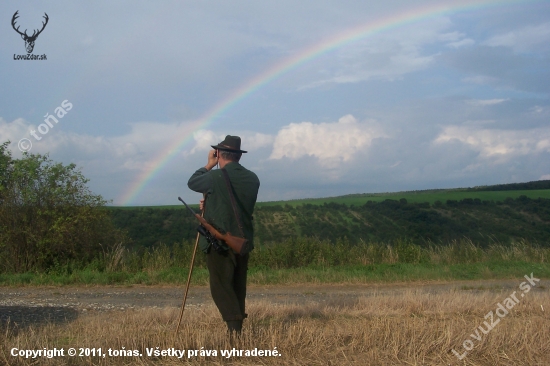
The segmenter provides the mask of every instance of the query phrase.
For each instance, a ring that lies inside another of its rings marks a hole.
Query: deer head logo
[[[22,38],[25,42],[25,46],[28,54],[32,53],[34,46],[36,40],[38,36],[44,29],[48,22],[49,18],[45,12],[45,22],[41,23],[43,24],[42,29],[38,30],[34,30],[33,34],[31,36],[27,35],[27,30],[24,32],[19,31],[19,25],[16,29],[16,20],[19,16],[18,15],[18,11],[16,11],[12,18],[12,26],[15,31],[20,34]]]

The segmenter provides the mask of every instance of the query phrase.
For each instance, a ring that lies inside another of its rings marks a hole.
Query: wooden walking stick
[[[181,309],[175,335],[178,333],[182,318],[185,306],[191,279],[193,268],[199,240],[200,236],[200,232],[197,232],[197,235],[192,257],[189,271],[187,283],[185,291]],[[204,216],[204,209],[202,212],[202,216]]]

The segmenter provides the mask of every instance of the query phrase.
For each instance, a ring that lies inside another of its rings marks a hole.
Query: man
[[[260,184],[259,180],[255,173],[248,170],[238,163],[242,154],[240,137],[227,135],[224,141],[212,146],[213,150],[209,151],[207,165],[197,170],[189,179],[188,187],[193,190],[204,194],[204,202],[200,202],[204,210],[204,219],[222,233],[229,232],[233,235],[243,237],[249,240],[249,249],[253,250],[253,233],[252,216]],[[206,260],[210,278],[210,288],[213,299],[229,329],[231,334],[241,332],[243,319],[247,317],[245,308],[247,265],[249,257],[248,253],[237,254],[222,241],[220,245],[224,250],[217,250],[209,245],[205,238],[201,237],[199,243],[201,250],[206,253]],[[227,172],[229,182],[224,178],[223,169]],[[230,193],[231,188],[234,198],[234,206]],[[212,170],[218,163],[220,169]]]

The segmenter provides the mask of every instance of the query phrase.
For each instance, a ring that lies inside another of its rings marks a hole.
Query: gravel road
[[[90,314],[94,312],[115,311],[148,307],[153,308],[180,307],[183,298],[184,286],[139,286],[135,286],[43,287],[0,287],[0,328],[7,323],[18,326],[36,325],[46,322],[69,322],[84,314]],[[464,291],[483,291],[508,292],[518,288],[520,280],[484,280],[480,281],[465,281],[418,283],[342,285],[313,284],[278,286],[248,286],[247,302],[263,300],[281,304],[306,304],[310,303],[323,304],[355,302],[358,298],[384,294],[398,296],[409,291],[417,291],[421,293],[440,293],[457,290]],[[208,287],[192,287],[189,292],[186,306],[192,307],[213,304]],[[541,291],[549,291],[541,287]]]

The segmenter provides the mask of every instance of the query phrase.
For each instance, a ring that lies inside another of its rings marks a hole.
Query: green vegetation
[[[252,284],[325,283],[345,282],[350,283],[433,280],[456,280],[516,278],[532,272],[543,278],[550,278],[550,248],[543,248],[524,241],[507,246],[497,245],[481,248],[466,240],[454,242],[449,245],[422,247],[407,241],[398,241],[392,244],[367,244],[353,245],[344,240],[333,243],[312,238],[288,239],[281,243],[256,249],[251,253],[249,280]],[[27,285],[114,284],[121,285],[144,284],[185,284],[192,251],[192,243],[182,243],[171,247],[160,245],[140,253],[119,247],[101,258],[82,268],[61,267],[45,272],[31,272],[20,274],[0,274],[0,285]],[[193,278],[194,285],[205,285],[209,282],[203,253],[198,253]]]
[[[259,204],[255,213],[256,249],[250,257],[250,283],[351,282],[499,278],[514,278],[533,271],[542,277],[550,277],[550,180],[520,184],[463,189],[336,197],[323,200],[307,200]],[[186,279],[198,222],[181,206],[158,208],[148,207],[106,208],[103,198],[88,191],[86,179],[73,164],[65,165],[53,162],[46,156],[25,153],[21,159],[13,159],[5,143],[0,145],[0,285],[136,284],[183,283]],[[194,282],[206,285],[208,277],[203,254],[198,253]]]
[[[445,202],[448,200],[478,199],[482,201],[503,201],[507,198],[516,198],[523,196],[534,199],[541,198],[550,199],[550,189],[524,190],[518,190],[478,191],[463,189],[456,189],[452,190],[436,190],[418,191],[387,193],[367,194],[358,194],[335,197],[305,199],[286,201],[259,202],[258,207],[268,206],[287,205],[295,207],[308,204],[313,205],[320,205],[332,203],[351,205],[362,205],[368,202],[382,202],[386,200],[396,200],[405,199],[411,203],[428,203],[433,204],[438,201]]]
[[[88,263],[117,243],[126,243],[126,238],[122,232],[114,227],[107,210],[103,207],[106,203],[100,196],[92,194],[86,186],[87,181],[74,164],[64,165],[53,162],[46,156],[25,153],[22,159],[12,159],[11,154],[7,149],[8,143],[2,143],[0,147],[0,272],[19,273],[30,271],[45,271],[62,266],[78,266],[82,263]]]
[[[544,246],[550,244],[550,199],[539,198],[533,199],[521,194],[517,199],[506,198],[501,201],[491,201],[474,198],[419,203],[411,202],[403,198],[399,200],[369,201],[362,205],[349,205],[334,203],[320,205],[278,206],[260,206],[256,208],[254,216],[256,243],[261,246],[280,242],[286,239],[304,237],[317,237],[333,242],[345,238],[354,244],[373,242],[388,242],[400,239],[409,240],[419,245],[442,244],[466,238],[481,246],[497,243],[505,244],[523,239],[534,241]],[[197,221],[182,207],[178,210],[158,208],[111,209],[113,220],[116,226],[127,231],[129,236],[133,239],[135,248],[145,247],[149,248],[161,242],[171,245],[182,240],[193,240],[196,234]]]
[[[351,206],[333,203],[316,206],[312,205],[262,207],[255,212],[256,234],[260,243],[276,242],[280,237],[314,236],[334,241],[346,236],[353,243],[394,241],[400,239],[406,239],[420,245],[428,245],[432,243],[443,244],[463,238],[468,238],[478,245],[486,246],[492,243],[508,243],[522,239],[527,239],[547,246],[550,241],[550,199],[531,199],[525,196],[514,199],[508,198],[501,202],[483,201],[478,199],[448,200],[444,203],[438,201],[431,205],[427,203],[409,203],[406,199],[377,202],[370,201],[361,206]],[[300,227],[300,235],[293,227]]]

